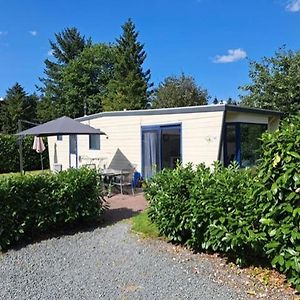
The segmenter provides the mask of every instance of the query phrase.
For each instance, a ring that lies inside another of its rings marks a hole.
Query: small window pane
[[[63,140],[63,136],[61,135],[57,135],[57,141],[62,141]]]
[[[261,142],[260,138],[261,138],[263,131],[264,133],[267,129],[267,125],[263,124],[241,124],[240,131],[241,131],[240,136],[241,162],[241,166],[244,167],[250,167],[256,165],[259,158],[260,153],[259,152],[261,148]]]
[[[92,134],[90,135],[89,136],[89,149],[96,150],[100,150],[100,135],[96,134]]]

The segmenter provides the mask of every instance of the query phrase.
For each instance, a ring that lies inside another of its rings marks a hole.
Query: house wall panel
[[[89,150],[89,137],[84,135],[78,136],[78,144],[79,166],[86,164],[94,164],[100,167],[108,167],[111,160],[118,148],[138,170],[141,171],[141,126],[147,126],[160,125],[181,124],[182,128],[182,159],[184,164],[190,162],[197,164],[202,162],[209,165],[218,158],[219,147],[222,124],[223,112],[196,112],[198,113],[156,115],[112,116],[102,117],[81,122],[100,129],[107,134],[107,136],[101,135],[100,140],[100,150]],[[56,138],[49,138],[50,165],[53,166],[53,153],[54,142],[57,144],[58,162],[63,164],[63,169],[69,168],[69,140],[64,136],[62,141],[56,141]]]
[[[263,114],[248,113],[240,112],[227,112],[226,115],[226,122],[240,122],[251,123],[264,124],[268,124],[268,117],[270,116]]]
[[[89,150],[89,137],[84,135],[78,136],[78,150],[79,166],[87,164],[94,164],[98,167],[108,167],[118,148],[124,154],[131,163],[135,165],[138,171],[141,171],[141,126],[147,126],[162,125],[181,124],[182,140],[182,160],[184,164],[191,162],[195,164],[204,163],[209,166],[217,159],[220,149],[222,127],[224,115],[224,111],[198,111],[196,112],[164,114],[134,114],[128,115],[124,111],[124,115],[120,114],[116,115],[102,115],[98,117],[82,121],[82,123],[87,124],[100,129],[107,134],[100,137],[100,150]],[[270,130],[277,128],[279,117],[259,113],[239,112],[227,111],[225,122],[242,122],[251,123],[268,124]],[[56,141],[56,137],[49,137],[49,143],[50,165],[52,168],[54,161],[54,142],[57,146],[57,151],[58,163],[62,164],[64,169],[69,168],[69,136],[63,136],[63,141]]]
[[[58,163],[62,164],[62,169],[65,170],[69,168],[69,136],[63,136],[63,137],[62,141],[57,141],[57,137],[55,136],[51,136],[53,137],[48,137],[48,148],[49,156],[50,168],[53,169],[54,160],[55,152],[55,146],[56,148],[56,154]]]

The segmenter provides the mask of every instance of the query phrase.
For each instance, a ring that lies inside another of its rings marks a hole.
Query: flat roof
[[[196,113],[201,112],[218,112],[222,111],[237,112],[243,112],[248,113],[261,114],[273,116],[282,116],[285,114],[278,111],[262,109],[257,108],[243,107],[237,105],[221,104],[212,104],[210,105],[191,106],[185,107],[167,108],[153,109],[131,110],[116,111],[106,112],[102,112],[98,113],[77,118],[76,120],[81,121],[89,120],[104,117],[118,116],[153,115],[176,114]]]

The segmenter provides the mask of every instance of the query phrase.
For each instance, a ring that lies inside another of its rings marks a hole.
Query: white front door
[[[70,168],[77,168],[78,166],[78,161],[77,144],[77,135],[70,135],[69,138],[69,143],[70,155],[69,160],[70,164]]]

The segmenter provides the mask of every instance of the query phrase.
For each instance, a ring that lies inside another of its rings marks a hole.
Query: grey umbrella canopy
[[[75,134],[81,135],[92,134],[98,134],[105,135],[105,133],[88,125],[83,124],[77,121],[65,116],[56,119],[48,122],[20,132],[16,135],[23,136],[28,135],[44,137],[42,136],[70,135]]]

